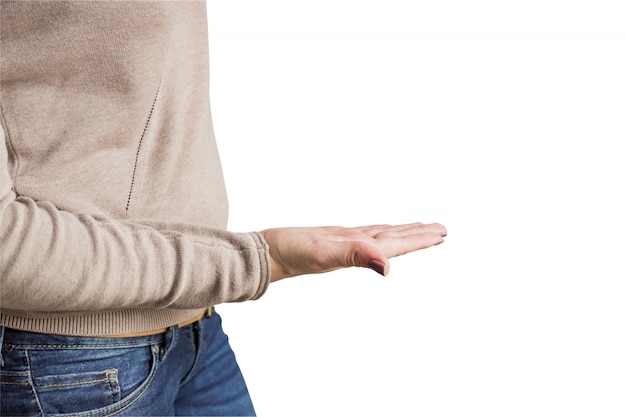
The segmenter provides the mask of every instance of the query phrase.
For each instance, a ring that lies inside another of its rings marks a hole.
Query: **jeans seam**
[[[24,377],[28,377],[29,374],[27,373],[20,373],[4,372],[0,372],[0,376],[4,376],[8,377],[15,376],[20,377],[18,376]]]
[[[163,339],[156,339],[154,340],[142,341],[138,341],[133,343],[115,344],[74,344],[70,345],[56,344],[52,345],[46,344],[38,344],[34,345],[26,344],[19,344],[5,343],[4,346],[21,349],[81,349],[104,348],[118,348],[133,347],[143,345],[149,346],[162,340]]]
[[[194,372],[197,367],[201,353],[202,341],[202,327],[201,323],[195,323],[191,329],[194,340],[195,347],[196,349],[193,362],[191,367],[189,371],[183,378],[180,383],[181,388],[187,384],[192,378]]]
[[[29,355],[27,350],[23,350],[24,358],[28,376],[27,377],[28,382],[29,390],[33,398],[33,400],[40,416],[44,416],[44,412],[36,392],[33,381]]]
[[[70,383],[60,384],[37,385],[37,388],[60,387],[65,387],[83,385],[91,384],[99,382],[106,382],[110,379],[108,378],[102,378],[102,379],[86,381]]]

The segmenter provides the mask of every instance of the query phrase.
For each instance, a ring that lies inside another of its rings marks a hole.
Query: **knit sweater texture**
[[[188,320],[210,305],[259,298],[268,288],[270,274],[269,247],[260,234],[226,232],[228,208],[223,176],[213,132],[209,100],[207,17],[204,1],[0,1],[0,223],[0,326],[42,333],[90,336],[115,335],[155,330]]]

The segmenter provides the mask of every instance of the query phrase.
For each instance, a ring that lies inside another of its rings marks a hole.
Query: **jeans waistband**
[[[167,336],[167,332],[154,335],[141,336],[137,337],[125,337],[113,338],[73,336],[56,335],[30,332],[8,328],[3,328],[4,334],[1,349],[73,349],[117,348],[147,346],[164,340]]]
[[[4,366],[4,360],[2,355],[3,345],[4,335],[5,331],[5,327],[1,326],[0,327],[0,367]]]

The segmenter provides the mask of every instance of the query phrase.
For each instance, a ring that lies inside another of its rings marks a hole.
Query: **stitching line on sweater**
[[[0,128],[3,129],[6,145],[7,143],[7,157],[13,156],[15,161],[15,165],[13,175],[12,183],[12,187],[15,193],[19,195],[16,185],[20,166],[20,161],[11,137],[6,121],[4,117],[4,111],[0,100]],[[12,152],[12,155],[8,154]]]
[[[142,144],[144,139],[154,111],[159,94],[162,81],[160,79],[157,89],[151,108],[138,144],[134,166],[133,171],[129,193],[127,201],[126,210],[127,211],[129,210],[131,199],[136,178],[136,174],[139,161],[140,151],[141,153]]]

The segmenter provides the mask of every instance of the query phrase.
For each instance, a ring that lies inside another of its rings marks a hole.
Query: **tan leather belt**
[[[128,338],[133,337],[148,336],[162,334],[166,332],[172,328],[170,327],[163,328],[149,331],[134,333],[117,335],[105,336],[100,337],[107,338]],[[203,312],[197,316],[191,319],[178,324],[178,327],[181,328],[190,325],[199,321],[204,316],[210,319],[212,312],[212,308],[210,307]]]

